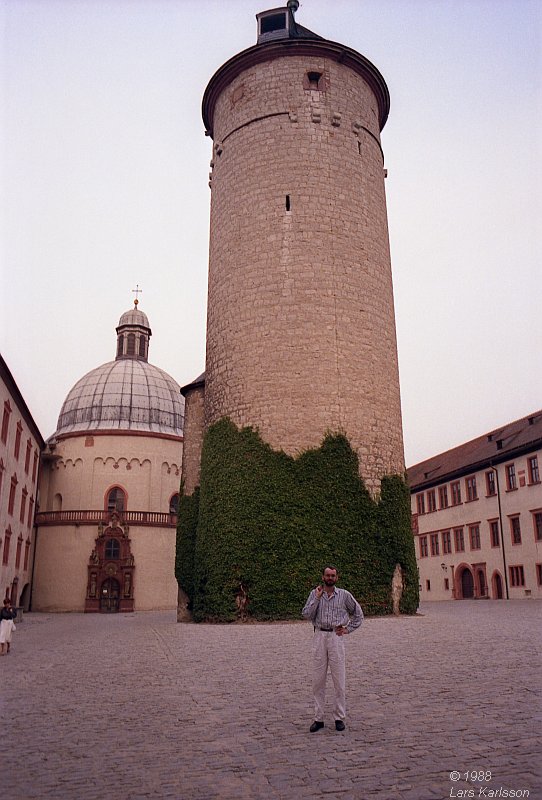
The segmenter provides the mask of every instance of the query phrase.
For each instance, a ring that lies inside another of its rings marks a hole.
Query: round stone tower
[[[376,491],[384,474],[404,472],[404,462],[393,298],[384,183],[385,174],[380,136],[389,111],[389,95],[383,77],[365,57],[345,46],[324,39],[296,23],[294,16],[298,3],[293,0],[287,6],[258,14],[258,43],[230,59],[213,76],[202,99],[205,128],[213,140],[209,283],[204,415],[206,427],[226,415],[239,426],[254,426],[269,445],[293,455],[321,444],[326,432],[343,432],[359,455],[360,471],[369,488]]]

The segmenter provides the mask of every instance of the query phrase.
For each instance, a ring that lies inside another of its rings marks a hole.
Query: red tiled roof
[[[508,460],[514,455],[532,450],[542,445],[542,409],[523,418],[507,424],[473,440],[407,468],[409,484],[413,490],[439,483],[453,476],[475,471],[489,465]]]

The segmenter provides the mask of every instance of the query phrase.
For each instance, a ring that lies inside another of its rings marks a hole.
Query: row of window
[[[516,588],[525,586],[525,571],[523,565],[513,565],[509,567],[509,582],[511,587]],[[537,585],[542,587],[542,563],[535,564]],[[447,592],[450,589],[449,578],[444,578],[444,588]],[[425,585],[427,591],[431,591],[431,580],[426,578]]]
[[[33,494],[28,499],[28,491],[26,485],[22,490],[21,495],[19,513],[19,521],[24,525],[26,519],[27,528],[30,528],[33,520],[34,502]],[[16,500],[16,496],[18,481],[16,474],[14,473],[11,479],[8,500],[8,514],[12,516],[14,515]],[[5,470],[2,459],[0,459],[0,494],[2,489],[3,479]]]
[[[421,559],[430,556],[437,556],[441,554],[452,554],[452,544],[455,552],[465,552],[465,534],[463,526],[456,528],[427,534],[419,537],[419,555]],[[511,541],[513,545],[520,545],[522,541],[521,523],[519,515],[509,517]],[[471,551],[481,549],[480,523],[468,525],[468,540]],[[491,547],[500,547],[500,541],[499,520],[488,520],[489,533]],[[542,511],[532,512],[535,541],[542,542]]]
[[[126,510],[127,510],[127,497],[125,492],[121,487],[117,486],[109,490],[106,497],[105,509],[110,513],[116,511],[120,514]],[[169,502],[169,514],[177,516],[180,497],[179,493],[175,493],[171,498]]]
[[[119,486],[115,486],[110,489],[106,493],[104,506],[106,511],[110,513],[116,512],[121,515],[127,510],[127,495],[124,489]],[[170,499],[169,504],[169,514],[177,516],[180,497],[179,493],[174,493]],[[54,511],[62,511],[62,495],[57,493],[54,498],[53,507]]]
[[[438,509],[445,509],[462,503],[462,492],[461,481],[457,480],[438,488]],[[431,489],[416,495],[417,513],[421,515],[437,511],[437,489]],[[471,502],[478,499],[478,492],[476,476],[472,475],[464,479],[465,502]],[[540,483],[538,456],[531,456],[527,460],[529,485]],[[515,463],[505,465],[506,491],[513,491],[518,489]],[[491,469],[485,472],[486,497],[497,496],[495,470]]]
[[[2,551],[2,565],[6,567],[9,563],[10,545],[12,534],[11,529],[8,527],[4,534],[3,547],[2,544],[2,540],[0,537],[0,547]],[[20,534],[17,541],[15,560],[15,568],[19,570],[22,556],[23,535]],[[29,538],[27,538],[25,543],[23,571],[27,571],[28,567],[30,548],[31,543]]]
[[[32,440],[29,436],[26,445],[25,463],[24,468],[27,475],[29,474],[33,450],[32,482],[35,481],[39,456],[37,449],[33,448]],[[12,410],[8,399],[4,403],[3,417],[0,435],[0,439],[5,446],[8,440],[10,419]],[[23,430],[21,420],[19,420],[16,428],[14,446],[14,457],[18,462],[20,455],[22,434]]]

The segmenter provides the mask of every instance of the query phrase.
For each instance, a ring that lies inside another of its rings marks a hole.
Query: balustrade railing
[[[78,525],[96,525],[101,523],[105,525],[109,524],[112,513],[101,510],[67,510],[64,511],[40,512],[36,514],[35,522],[37,526]],[[164,527],[175,527],[177,522],[177,515],[159,512],[139,511],[126,511],[118,514],[121,524]]]

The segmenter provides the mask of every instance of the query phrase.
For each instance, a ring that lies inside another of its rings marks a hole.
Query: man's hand
[[[323,587],[322,585],[318,585],[315,590],[316,599],[320,599],[323,593]]]
[[[348,635],[348,630],[346,626],[337,626],[335,629],[336,634],[339,636]]]

